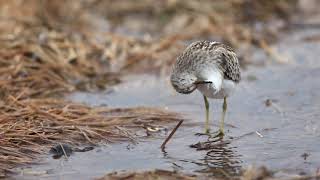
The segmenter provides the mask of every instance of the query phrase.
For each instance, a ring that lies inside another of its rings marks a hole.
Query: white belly
[[[233,92],[236,86],[236,83],[230,80],[228,80],[224,79],[222,82],[221,88],[217,90],[211,85],[213,84],[199,84],[197,88],[202,94],[209,98],[220,99],[224,99],[222,98],[230,96]]]

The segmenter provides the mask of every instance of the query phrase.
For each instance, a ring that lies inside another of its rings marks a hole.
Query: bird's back
[[[209,68],[217,68],[223,73],[224,79],[232,80],[237,83],[241,80],[240,72],[240,68],[238,60],[234,51],[231,47],[218,42],[202,41],[198,41],[189,45],[185,50],[178,58],[175,66],[173,71],[179,71],[179,72],[183,71],[193,73],[197,76],[201,75],[204,71],[204,69],[213,70]]]

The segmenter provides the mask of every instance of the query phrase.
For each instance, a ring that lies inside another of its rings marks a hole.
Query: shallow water
[[[320,34],[319,30],[308,30],[298,31],[289,34],[273,47],[282,55],[289,60],[289,63],[279,65],[271,60],[260,51],[253,57],[262,59],[267,62],[265,67],[250,67],[242,73],[242,81],[233,96],[229,98],[226,120],[226,138],[209,150],[198,151],[188,146],[207,139],[203,136],[199,137],[194,134],[203,131],[204,126],[204,109],[202,96],[198,91],[188,95],[175,94],[167,79],[144,75],[127,77],[122,84],[115,86],[112,91],[97,93],[74,93],[69,98],[74,101],[86,103],[93,106],[107,105],[112,107],[155,106],[182,113],[187,118],[167,145],[164,153],[159,148],[166,135],[156,134],[152,137],[140,140],[138,144],[127,143],[115,144],[111,146],[103,146],[86,153],[76,153],[67,160],[62,159],[56,160],[49,157],[45,158],[44,164],[22,168],[35,172],[46,172],[40,176],[28,175],[23,177],[32,179],[36,177],[52,179],[60,178],[73,179],[84,179],[101,176],[108,172],[116,170],[143,170],[156,168],[199,173],[212,173],[217,176],[237,174],[241,168],[250,165],[264,165],[276,172],[276,176],[288,176],[300,174],[314,174],[320,166],[320,119],[320,65],[318,53],[320,49],[320,43],[302,41],[305,37],[314,34]],[[217,130],[222,108],[222,100],[210,100],[211,108],[211,125],[213,129]],[[176,124],[169,124],[168,128],[172,129]],[[272,103],[269,107],[265,104],[267,100]],[[18,180],[23,176],[17,175]]]

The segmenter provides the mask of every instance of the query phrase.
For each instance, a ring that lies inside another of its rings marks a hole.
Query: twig
[[[96,145],[96,143],[94,143],[84,131],[79,127],[76,128],[82,133],[86,140],[92,144],[92,145]]]
[[[137,143],[137,140],[133,137],[134,136],[129,133],[129,132],[122,128],[118,126],[115,126],[115,128],[119,130],[122,134],[123,136],[129,139],[134,143]]]
[[[262,134],[257,131],[254,132],[258,135],[258,136],[262,138],[263,137],[264,137]]]
[[[169,140],[170,140],[173,135],[183,122],[183,120],[180,120],[179,122],[169,135],[162,144],[161,147],[162,150],[164,150],[165,146]]]
[[[62,144],[60,143],[59,142],[60,147],[61,147],[63,152],[66,159],[68,160],[68,157],[64,148]]]

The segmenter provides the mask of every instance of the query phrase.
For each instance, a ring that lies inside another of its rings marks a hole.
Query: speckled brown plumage
[[[175,66],[173,71],[176,72],[183,71],[192,73],[196,73],[200,74],[200,71],[205,67],[211,67],[213,64],[218,66],[223,73],[225,79],[231,80],[237,83],[241,80],[240,70],[240,66],[238,60],[234,51],[231,47],[218,42],[202,41],[198,41],[189,45],[186,49],[178,58]]]
[[[240,68],[238,60],[235,53],[232,48],[221,43],[206,41],[198,41],[190,44],[178,58],[175,64],[170,78],[172,86],[178,93],[185,94],[189,94],[198,89],[202,93],[204,100],[206,110],[205,115],[206,116],[205,133],[209,135],[209,103],[208,98],[215,99],[223,99],[223,108],[219,132],[217,136],[224,136],[224,123],[227,107],[227,99],[233,92],[241,78],[240,73]]]

